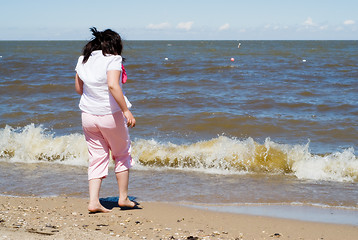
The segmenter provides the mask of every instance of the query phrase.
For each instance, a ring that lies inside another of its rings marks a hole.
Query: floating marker
[[[229,59],[233,62],[236,60],[233,58]]]
[[[165,58],[166,61],[168,61],[168,58]]]

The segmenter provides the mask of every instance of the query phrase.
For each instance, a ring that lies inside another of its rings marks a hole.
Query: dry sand
[[[58,197],[50,198],[10,197],[0,195],[0,239],[302,239],[349,240],[358,239],[358,226],[318,223],[274,218],[214,212],[190,208],[170,203],[146,202],[141,203],[142,209],[124,211],[114,207],[111,213],[103,214],[89,214],[87,210],[87,200],[83,199]]]

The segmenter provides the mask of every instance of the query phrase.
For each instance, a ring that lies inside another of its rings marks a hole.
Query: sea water
[[[348,209],[354,213],[358,210],[358,161],[355,151],[358,145],[358,107],[357,103],[358,81],[358,41],[125,41],[123,54],[128,77],[123,89],[133,105],[132,111],[137,121],[137,126],[130,130],[132,142],[132,154],[136,164],[131,172],[130,193],[141,201],[168,201],[201,204],[273,204],[313,206]],[[80,113],[78,107],[79,97],[74,90],[74,68],[85,42],[79,41],[0,41],[0,182],[0,193],[5,195],[64,196],[87,197],[87,150],[81,128]],[[118,194],[112,171],[103,184],[102,196],[112,196]]]

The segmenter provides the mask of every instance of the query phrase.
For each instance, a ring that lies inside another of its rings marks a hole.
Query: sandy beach
[[[216,212],[196,209],[182,206],[178,204],[153,202],[140,202],[141,209],[123,211],[115,206],[109,214],[89,214],[87,210],[87,199],[60,197],[43,198],[33,197],[16,197],[0,196],[0,239],[322,239],[326,240],[331,239],[357,239],[358,233],[358,226],[330,224],[245,215]]]

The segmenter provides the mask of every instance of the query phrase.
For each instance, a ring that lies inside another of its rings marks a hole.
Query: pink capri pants
[[[82,112],[82,125],[88,148],[89,156],[88,180],[99,178],[101,179],[107,177],[110,154],[110,150],[115,164],[115,173],[125,171],[135,165],[130,153],[131,149],[131,146],[126,120],[122,112],[120,111],[115,113],[107,115],[93,115],[88,113]]]

